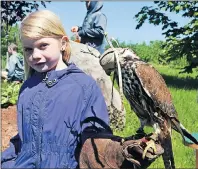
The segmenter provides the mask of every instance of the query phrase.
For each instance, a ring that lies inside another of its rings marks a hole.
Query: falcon
[[[161,144],[164,149],[164,154],[162,155],[165,167],[166,168],[175,168],[174,156],[173,155],[171,139],[171,128],[181,134],[181,135],[185,144],[185,140],[184,136],[188,138],[195,143],[198,144],[198,142],[187,130],[180,122],[178,118],[177,112],[174,106],[172,98],[169,90],[164,80],[158,71],[151,65],[143,61],[131,50],[127,48],[114,48],[118,54],[119,62],[121,69],[123,89],[123,92],[130,105],[132,110],[136,113],[140,121],[140,128],[136,131],[139,132],[144,133],[144,127],[145,125],[153,127],[157,136],[159,136]],[[114,49],[110,48],[103,53],[100,58],[100,63],[103,68],[108,75],[114,71],[115,77],[119,86],[119,82],[115,55]]]

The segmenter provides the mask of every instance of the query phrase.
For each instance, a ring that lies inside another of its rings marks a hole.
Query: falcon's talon
[[[154,140],[154,141],[158,140],[158,134],[157,133],[153,133],[150,137],[150,139]]]
[[[123,137],[120,142],[121,144],[122,146],[125,141],[125,139]]]
[[[157,152],[156,145],[155,147],[155,142],[153,140],[149,140],[151,141],[146,142],[146,146],[147,145],[144,151],[143,152],[142,159],[144,159],[149,148],[152,148],[155,154]]]

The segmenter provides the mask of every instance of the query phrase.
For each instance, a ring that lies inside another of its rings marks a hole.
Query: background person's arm
[[[105,29],[106,31],[107,20],[105,15],[103,14],[98,17],[96,19],[93,24],[93,28],[89,29],[91,28],[85,27],[79,27],[78,30],[78,34],[80,37],[87,36],[85,37],[96,38],[102,38],[104,37]]]
[[[1,78],[3,79],[7,79],[8,73],[7,71],[3,70],[1,72]]]

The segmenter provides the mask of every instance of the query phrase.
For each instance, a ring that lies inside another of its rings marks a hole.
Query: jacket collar
[[[64,76],[71,73],[75,73],[82,72],[81,70],[77,68],[75,64],[71,63],[69,63],[68,67],[62,70],[51,70],[45,73],[40,73],[36,72],[37,75],[41,77],[43,83],[47,83],[45,84],[49,87],[51,87],[58,83],[59,80]]]

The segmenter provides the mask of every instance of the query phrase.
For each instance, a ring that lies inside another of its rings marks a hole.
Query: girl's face
[[[27,38],[23,38],[22,41],[24,48],[25,56],[26,62],[27,60],[28,65],[38,72],[46,72],[53,69],[58,70],[65,68],[66,66],[62,60],[61,49],[61,40],[60,40],[53,38],[46,38],[36,39],[38,40]]]

